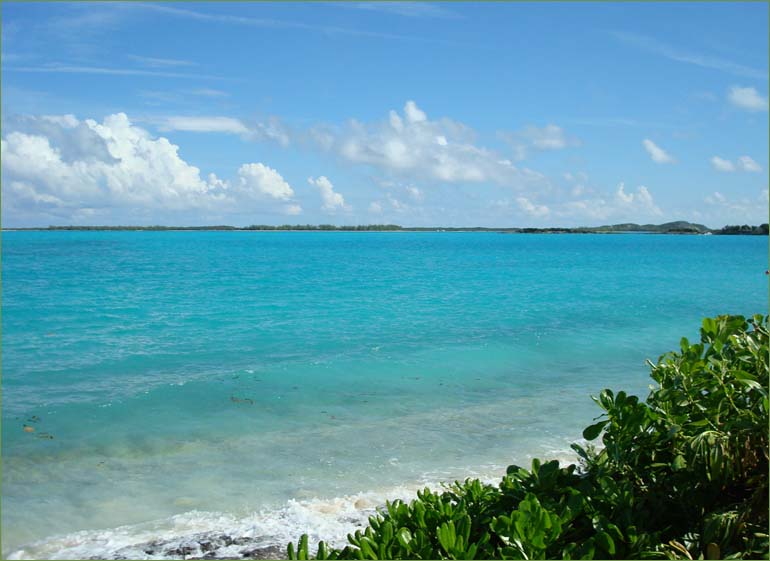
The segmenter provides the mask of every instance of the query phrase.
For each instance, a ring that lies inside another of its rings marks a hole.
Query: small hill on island
[[[628,223],[612,225],[608,225],[591,228],[586,228],[586,230],[598,232],[643,232],[666,233],[704,233],[712,230],[701,224],[692,223],[685,221],[675,221],[658,225],[648,224],[641,225],[633,223]]]

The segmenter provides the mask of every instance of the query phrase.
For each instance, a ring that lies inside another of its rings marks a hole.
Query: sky
[[[684,220],[715,226],[768,222],[768,3],[392,2],[236,3],[15,3],[2,3],[2,227],[59,225],[378,224],[509,227],[590,226],[628,222],[651,223]]]

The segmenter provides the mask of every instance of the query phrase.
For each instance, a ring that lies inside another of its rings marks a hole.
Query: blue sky
[[[718,226],[768,221],[768,3],[235,3],[2,3],[2,220],[5,227],[63,224],[266,224],[305,223],[479,226],[567,226],[686,220]]]

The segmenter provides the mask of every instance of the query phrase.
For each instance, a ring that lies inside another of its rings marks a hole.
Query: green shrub
[[[385,509],[369,519],[369,527],[348,537],[349,545],[338,551],[320,542],[316,559],[594,559],[667,558],[675,559],[768,558],[768,318],[731,316],[704,319],[698,345],[682,339],[680,352],[667,353],[650,367],[656,384],[644,402],[621,391],[604,390],[594,400],[603,411],[596,423],[583,430],[585,440],[601,439],[602,447],[572,445],[580,458],[579,465],[559,466],[558,462],[533,460],[530,470],[511,465],[497,488],[474,480],[454,483],[439,493],[424,489],[415,501],[387,503]],[[288,544],[289,559],[309,559],[307,535],[303,535],[296,548]]]

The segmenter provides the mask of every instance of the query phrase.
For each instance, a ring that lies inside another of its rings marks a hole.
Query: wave
[[[398,499],[408,501],[415,498],[417,491],[427,486],[433,489],[440,489],[440,482],[422,481],[411,485],[406,485],[326,499],[290,500],[280,508],[260,511],[241,516],[219,512],[192,511],[155,521],[109,529],[79,531],[33,542],[8,554],[7,559],[233,559],[251,558],[264,559],[286,558],[286,544],[297,539],[304,533],[308,533],[311,545],[323,540],[333,547],[344,547],[347,543],[347,534],[363,528],[368,524],[368,519],[388,502]],[[502,474],[499,470],[495,475],[480,477],[485,482],[496,484]]]
[[[347,535],[367,526],[369,517],[384,507],[386,501],[401,500],[407,502],[415,498],[418,491],[426,487],[436,490],[442,489],[441,474],[433,473],[414,483],[326,499],[289,500],[279,508],[259,510],[242,516],[221,512],[192,511],[159,520],[109,529],[85,530],[39,540],[12,551],[5,558],[16,559],[277,559],[286,557],[286,546],[291,541],[295,542],[304,533],[308,533],[310,548],[315,548],[318,541],[323,540],[332,547],[341,548],[348,544]],[[493,485],[498,484],[506,467],[496,465],[487,465],[467,475]],[[560,450],[556,457],[564,465],[575,462],[575,458]]]

